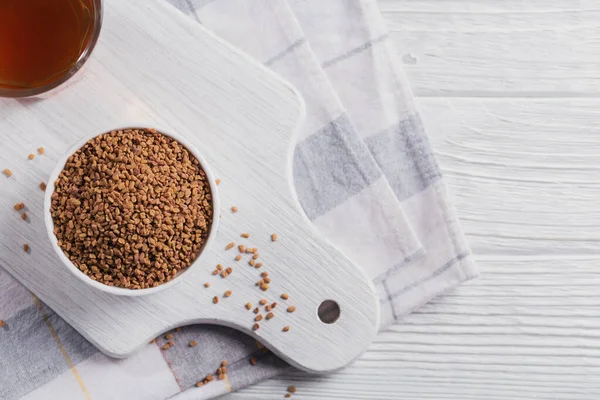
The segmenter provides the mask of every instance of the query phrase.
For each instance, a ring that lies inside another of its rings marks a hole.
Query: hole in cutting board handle
[[[319,305],[318,310],[318,315],[320,320],[324,323],[329,324],[333,324],[339,319],[341,311],[338,303],[332,300],[325,300]]]

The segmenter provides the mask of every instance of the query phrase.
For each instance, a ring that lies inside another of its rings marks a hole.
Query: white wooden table
[[[230,400],[283,398],[287,385],[296,384],[298,392],[293,399],[487,399],[599,399],[600,391],[600,0],[379,0],[398,51],[414,89],[426,126],[483,276],[434,301],[378,337],[370,350],[352,367],[329,377],[309,378],[297,373],[225,397]]]

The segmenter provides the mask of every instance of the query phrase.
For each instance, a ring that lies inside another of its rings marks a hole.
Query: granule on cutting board
[[[32,153],[28,155],[28,159],[31,160],[33,160],[35,157],[36,156]]]
[[[240,253],[244,253],[245,249],[245,246],[240,244],[238,247],[238,249]]]
[[[268,272],[267,271],[263,271],[265,272],[262,272],[260,276],[264,278],[264,277],[268,276]]]
[[[255,318],[254,320],[257,321],[261,321],[263,318],[262,314],[258,314]]]
[[[174,344],[173,340],[168,342],[162,347],[162,350],[167,350],[171,348]]]
[[[289,306],[287,310],[290,314],[291,313],[295,312],[296,308],[295,306]]]
[[[219,300],[218,296],[214,296],[213,298],[213,302],[214,304],[218,304]]]
[[[241,237],[244,238],[249,238],[250,236],[249,234],[244,232],[244,233],[241,234]]]
[[[222,271],[223,270],[223,266],[221,264],[217,264],[216,268],[218,271]]]
[[[264,283],[268,284],[272,282],[271,281],[270,277],[266,276],[268,277],[266,277],[262,280],[264,280]]]
[[[283,332],[288,332],[290,330],[290,326],[286,326],[283,328]]]
[[[278,303],[274,302],[271,304],[271,307],[272,309],[276,308],[277,304]]]
[[[235,245],[235,243],[234,242],[230,242],[225,248],[227,250],[228,250],[232,249]]]
[[[287,395],[286,393],[284,397],[286,398],[290,398],[292,395],[289,393],[287,393]]]
[[[264,305],[268,303],[269,302],[265,299],[261,299],[259,302],[260,305]]]
[[[275,314],[273,312],[269,312],[266,316],[265,318],[268,320],[272,319],[273,317],[274,319]]]
[[[242,255],[238,255],[235,257],[235,261],[240,261],[242,257],[240,256]]]
[[[289,393],[296,393],[296,387],[294,386],[289,386],[287,389]]]
[[[220,272],[216,269],[212,271],[212,275],[218,275],[219,273]]]
[[[222,278],[227,278],[229,275],[230,274],[226,271],[221,271],[220,275],[221,275]]]
[[[259,262],[260,263],[256,263],[254,267],[257,269],[261,268],[263,265],[263,264]]]
[[[254,267],[255,265],[256,264],[254,259],[252,259],[249,261],[249,265]]]
[[[271,238],[272,242],[278,241],[277,240],[277,234],[275,233],[274,232],[271,236]]]
[[[213,217],[212,196],[206,174],[199,162],[181,143],[153,129],[129,129],[105,133],[90,140],[68,159],[56,182],[52,198],[51,213],[59,246],[76,267],[90,278],[106,285],[131,289],[142,289],[156,287],[171,280],[195,261],[207,240]]]
[[[254,314],[258,314],[260,311],[258,307],[256,307],[253,311]]]
[[[30,246],[28,244],[24,244],[23,247],[24,252],[29,253],[30,250]]]
[[[255,330],[255,331],[259,329],[260,325],[257,323],[256,322],[253,326],[253,330]]]
[[[267,291],[269,289],[269,285],[265,284],[261,284],[263,285],[260,285],[260,289],[263,291]]]
[[[227,267],[225,271],[229,274],[231,274],[233,270],[232,269],[231,267]]]
[[[227,290],[224,294],[225,299],[226,298],[231,296],[232,295],[232,291],[231,290]]]
[[[266,307],[265,305],[265,311],[270,312],[272,310],[272,306],[271,305],[267,305]]]
[[[4,320],[0,320],[0,328],[6,327],[5,326],[6,324]]]
[[[3,170],[4,175],[8,178],[12,177],[13,174],[11,170],[7,168]]]
[[[234,206],[231,207],[231,211],[232,213],[236,213],[238,212],[238,208]]]
[[[206,282],[204,285],[205,288],[209,288],[210,287],[210,283]]]
[[[252,306],[252,305],[251,303],[247,303],[246,302],[245,307],[247,310],[251,310]]]
[[[25,221],[29,218],[28,217],[27,213],[23,212],[21,215],[21,219],[24,221]]]
[[[42,182],[39,184],[39,188],[43,191],[45,191],[47,187],[46,183]]]
[[[189,347],[195,347],[197,344],[198,343],[194,340],[193,340],[189,342]]]
[[[285,300],[288,300],[289,299],[289,295],[287,293],[283,293],[280,297]]]
[[[40,147],[39,149],[38,147],[38,151],[37,149],[39,155],[44,155],[45,151],[44,147]]]
[[[215,181],[216,185],[218,185],[222,182],[221,181],[220,179],[216,179]]]
[[[259,255],[258,253],[254,253],[254,255],[252,257],[253,261],[254,260],[258,259]]]
[[[17,204],[13,207],[16,212],[17,210],[17,212],[25,208],[25,204],[23,203],[19,203]]]

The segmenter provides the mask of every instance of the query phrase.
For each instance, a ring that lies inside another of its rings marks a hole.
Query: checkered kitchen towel
[[[440,172],[427,140],[408,85],[401,70],[374,0],[174,0],[168,0],[177,8],[256,58],[296,86],[304,96],[308,109],[308,118],[297,144],[294,163],[295,186],[304,210],[317,227],[350,258],[367,271],[376,284],[382,305],[382,327],[386,326],[438,295],[478,274],[446,193]],[[205,399],[247,386],[285,371],[288,367],[253,340],[228,328],[207,326],[188,326],[175,333],[178,342],[198,341],[195,351],[175,347],[166,352],[161,352],[162,338],[127,360],[112,360],[100,353],[42,303],[0,269],[0,319],[6,319],[6,326],[0,329],[0,399],[80,399]],[[197,388],[193,384],[214,370],[223,359],[229,360],[228,379]],[[248,361],[251,356],[259,360],[254,367]]]

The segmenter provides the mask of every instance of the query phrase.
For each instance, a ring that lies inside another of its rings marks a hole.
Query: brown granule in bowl
[[[52,195],[51,213],[58,244],[75,266],[92,279],[107,285],[131,289],[141,289],[155,287],[172,279],[181,271],[189,267],[199,254],[208,236],[213,216],[212,196],[205,172],[196,158],[179,142],[152,129],[129,129],[121,131],[112,131],[92,139],[68,159],[55,184],[55,191]]]

